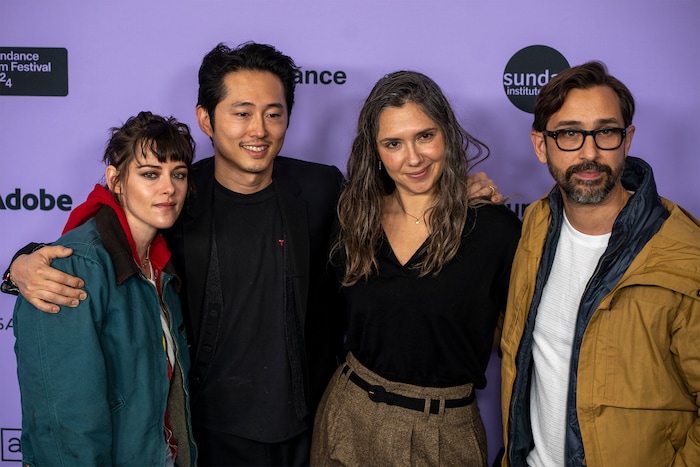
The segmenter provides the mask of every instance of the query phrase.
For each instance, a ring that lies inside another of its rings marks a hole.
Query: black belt
[[[375,402],[387,403],[387,405],[398,406],[409,409],[419,411],[424,411],[426,399],[409,397],[387,391],[383,386],[377,385],[373,385],[363,379],[353,371],[350,371],[349,380],[368,393],[370,399]],[[445,409],[467,406],[475,400],[475,392],[472,388],[472,393],[466,397],[458,399],[445,400],[444,404]],[[438,414],[440,409],[440,399],[430,399],[430,413],[434,414]],[[342,371],[344,375],[351,369],[346,364]]]

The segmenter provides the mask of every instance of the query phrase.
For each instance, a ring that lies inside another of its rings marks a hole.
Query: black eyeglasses
[[[575,151],[581,149],[587,136],[592,136],[597,148],[603,150],[614,150],[620,147],[627,133],[627,128],[603,128],[590,131],[571,129],[564,129],[553,131],[543,131],[543,134],[554,139],[558,148],[563,151]]]

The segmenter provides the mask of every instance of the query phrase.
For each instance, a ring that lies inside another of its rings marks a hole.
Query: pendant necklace
[[[146,255],[141,264],[141,268],[145,268],[149,261],[150,249],[150,244],[147,249]]]
[[[144,259],[142,261],[140,265],[140,269],[143,271],[148,266],[150,266],[149,268],[150,272],[149,279],[153,276],[153,270],[151,265],[150,265],[150,261],[149,257],[150,253],[150,245],[149,245]],[[138,265],[138,264],[134,258],[134,262]]]
[[[434,205],[426,209],[421,216],[417,217],[407,212],[404,207],[403,204],[398,196],[397,197],[397,201],[403,212],[405,214],[414,219],[416,225],[419,225],[421,220],[425,221],[425,216],[429,210],[435,207]]]
[[[427,211],[427,210],[424,212],[422,216],[418,217],[412,215],[404,210],[403,212],[412,218],[415,219],[415,223],[416,225],[420,224],[421,219],[425,220],[424,219],[425,215]]]

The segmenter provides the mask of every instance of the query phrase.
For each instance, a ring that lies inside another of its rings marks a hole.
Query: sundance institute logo
[[[530,113],[534,112],[535,100],[541,87],[545,85],[550,79],[561,71],[570,67],[565,57],[556,50],[550,47],[541,45],[534,45],[522,49],[512,56],[506,66],[503,76],[503,84],[506,95],[515,106],[524,111]]]

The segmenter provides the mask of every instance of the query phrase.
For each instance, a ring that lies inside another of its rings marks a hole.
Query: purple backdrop
[[[695,151],[700,130],[700,53],[700,3],[695,0],[622,1],[592,0],[585,3],[535,0],[471,1],[352,1],[270,0],[235,2],[225,0],[99,1],[3,0],[0,10],[0,53],[23,48],[58,48],[67,50],[67,96],[8,95],[36,79],[61,80],[61,62],[57,58],[50,73],[39,70],[18,72],[0,58],[0,221],[2,228],[0,263],[4,269],[14,251],[30,240],[51,241],[59,235],[68,213],[50,200],[71,198],[75,207],[104,174],[100,159],[108,129],[143,109],[174,116],[194,127],[200,158],[210,155],[210,143],[195,126],[196,74],[201,57],[218,42],[234,44],[250,40],[272,44],[293,57],[304,71],[345,78],[298,85],[297,102],[282,154],[344,167],[360,105],[377,78],[396,69],[414,69],[430,75],[442,86],[468,130],[492,147],[492,157],[481,166],[495,179],[502,192],[517,195],[512,202],[515,212],[547,191],[552,182],[546,168],[537,162],[528,139],[532,116],[513,105],[504,92],[504,71],[511,57],[525,47],[542,44],[557,50],[572,65],[599,58],[631,89],[637,100],[636,133],[630,154],[645,158],[654,167],[660,193],[700,216],[700,197],[697,182],[700,160]],[[13,465],[21,458],[17,441],[21,424],[10,321],[14,300],[0,295],[0,466]],[[488,388],[480,394],[480,403],[487,425],[491,457],[501,445],[498,358],[492,358]],[[12,89],[6,78],[13,76]]]

